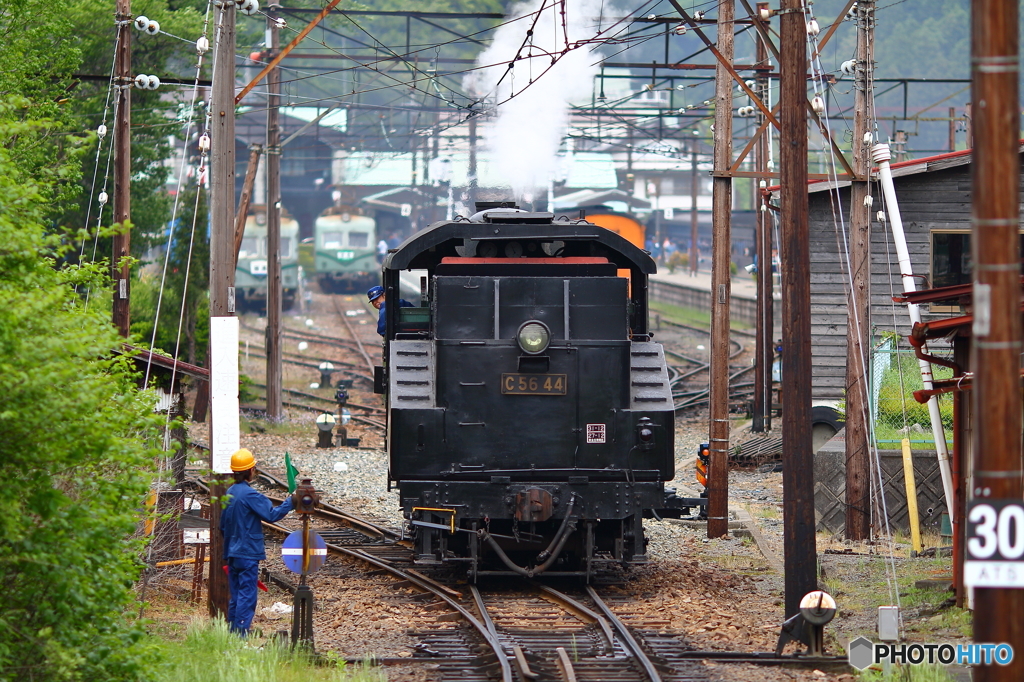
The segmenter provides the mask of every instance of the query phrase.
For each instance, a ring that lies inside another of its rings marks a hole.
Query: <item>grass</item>
[[[894,665],[887,671],[868,668],[858,674],[858,680],[866,682],[954,682],[954,678],[950,675],[945,667],[940,665]]]
[[[677,322],[710,329],[711,321],[710,313],[691,308],[678,306],[658,301],[650,300],[649,305],[653,326],[653,314],[659,314],[663,317]],[[750,325],[731,321],[730,328],[740,330],[750,330]]]
[[[156,682],[382,682],[386,679],[379,671],[365,667],[356,669],[346,668],[343,662],[315,660],[309,655],[273,641],[262,642],[257,638],[240,638],[231,633],[224,620],[204,621],[197,619],[189,625],[184,639],[180,641],[161,641],[159,647],[163,654],[155,678]]]

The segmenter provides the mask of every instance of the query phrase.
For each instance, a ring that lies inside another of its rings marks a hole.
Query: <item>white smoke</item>
[[[593,40],[599,31],[597,18],[601,12],[602,0],[529,0],[512,6],[508,22],[497,30],[492,44],[478,58],[478,65],[498,65],[476,71],[467,78],[464,84],[468,92],[485,99],[484,107],[500,104],[483,129],[484,145],[488,152],[492,177],[496,171],[518,195],[534,193],[556,178],[558,162],[557,155],[569,123],[569,102],[589,100],[599,57],[593,50]],[[506,63],[519,52],[520,59],[510,71]],[[541,17],[533,23],[538,10]],[[552,56],[558,61],[552,66]]]

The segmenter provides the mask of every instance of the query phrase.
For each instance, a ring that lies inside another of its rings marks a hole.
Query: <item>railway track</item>
[[[710,392],[709,386],[710,360],[705,357],[699,357],[672,347],[678,345],[671,340],[663,341],[666,357],[682,362],[669,365],[669,377],[676,412],[707,404]],[[739,407],[746,404],[746,400],[752,395],[753,387],[752,382],[742,382],[738,380],[753,370],[753,366],[735,368],[730,372],[729,383],[730,402]],[[665,318],[659,318],[659,324],[683,332],[710,337],[710,329],[673,321]],[[745,345],[734,338],[734,335],[753,337],[749,332],[733,330],[730,336],[730,345],[732,349],[729,356],[730,362],[740,358],[746,351]]]

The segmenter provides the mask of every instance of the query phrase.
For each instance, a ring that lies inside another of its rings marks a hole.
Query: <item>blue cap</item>
[[[371,302],[378,298],[385,293],[384,287],[378,286],[374,286],[367,291],[367,299]]]

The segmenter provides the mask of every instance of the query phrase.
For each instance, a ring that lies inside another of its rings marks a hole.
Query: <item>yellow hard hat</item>
[[[256,461],[254,456],[250,450],[243,448],[238,450],[232,455],[230,464],[232,472],[241,472],[249,470],[256,466]]]

